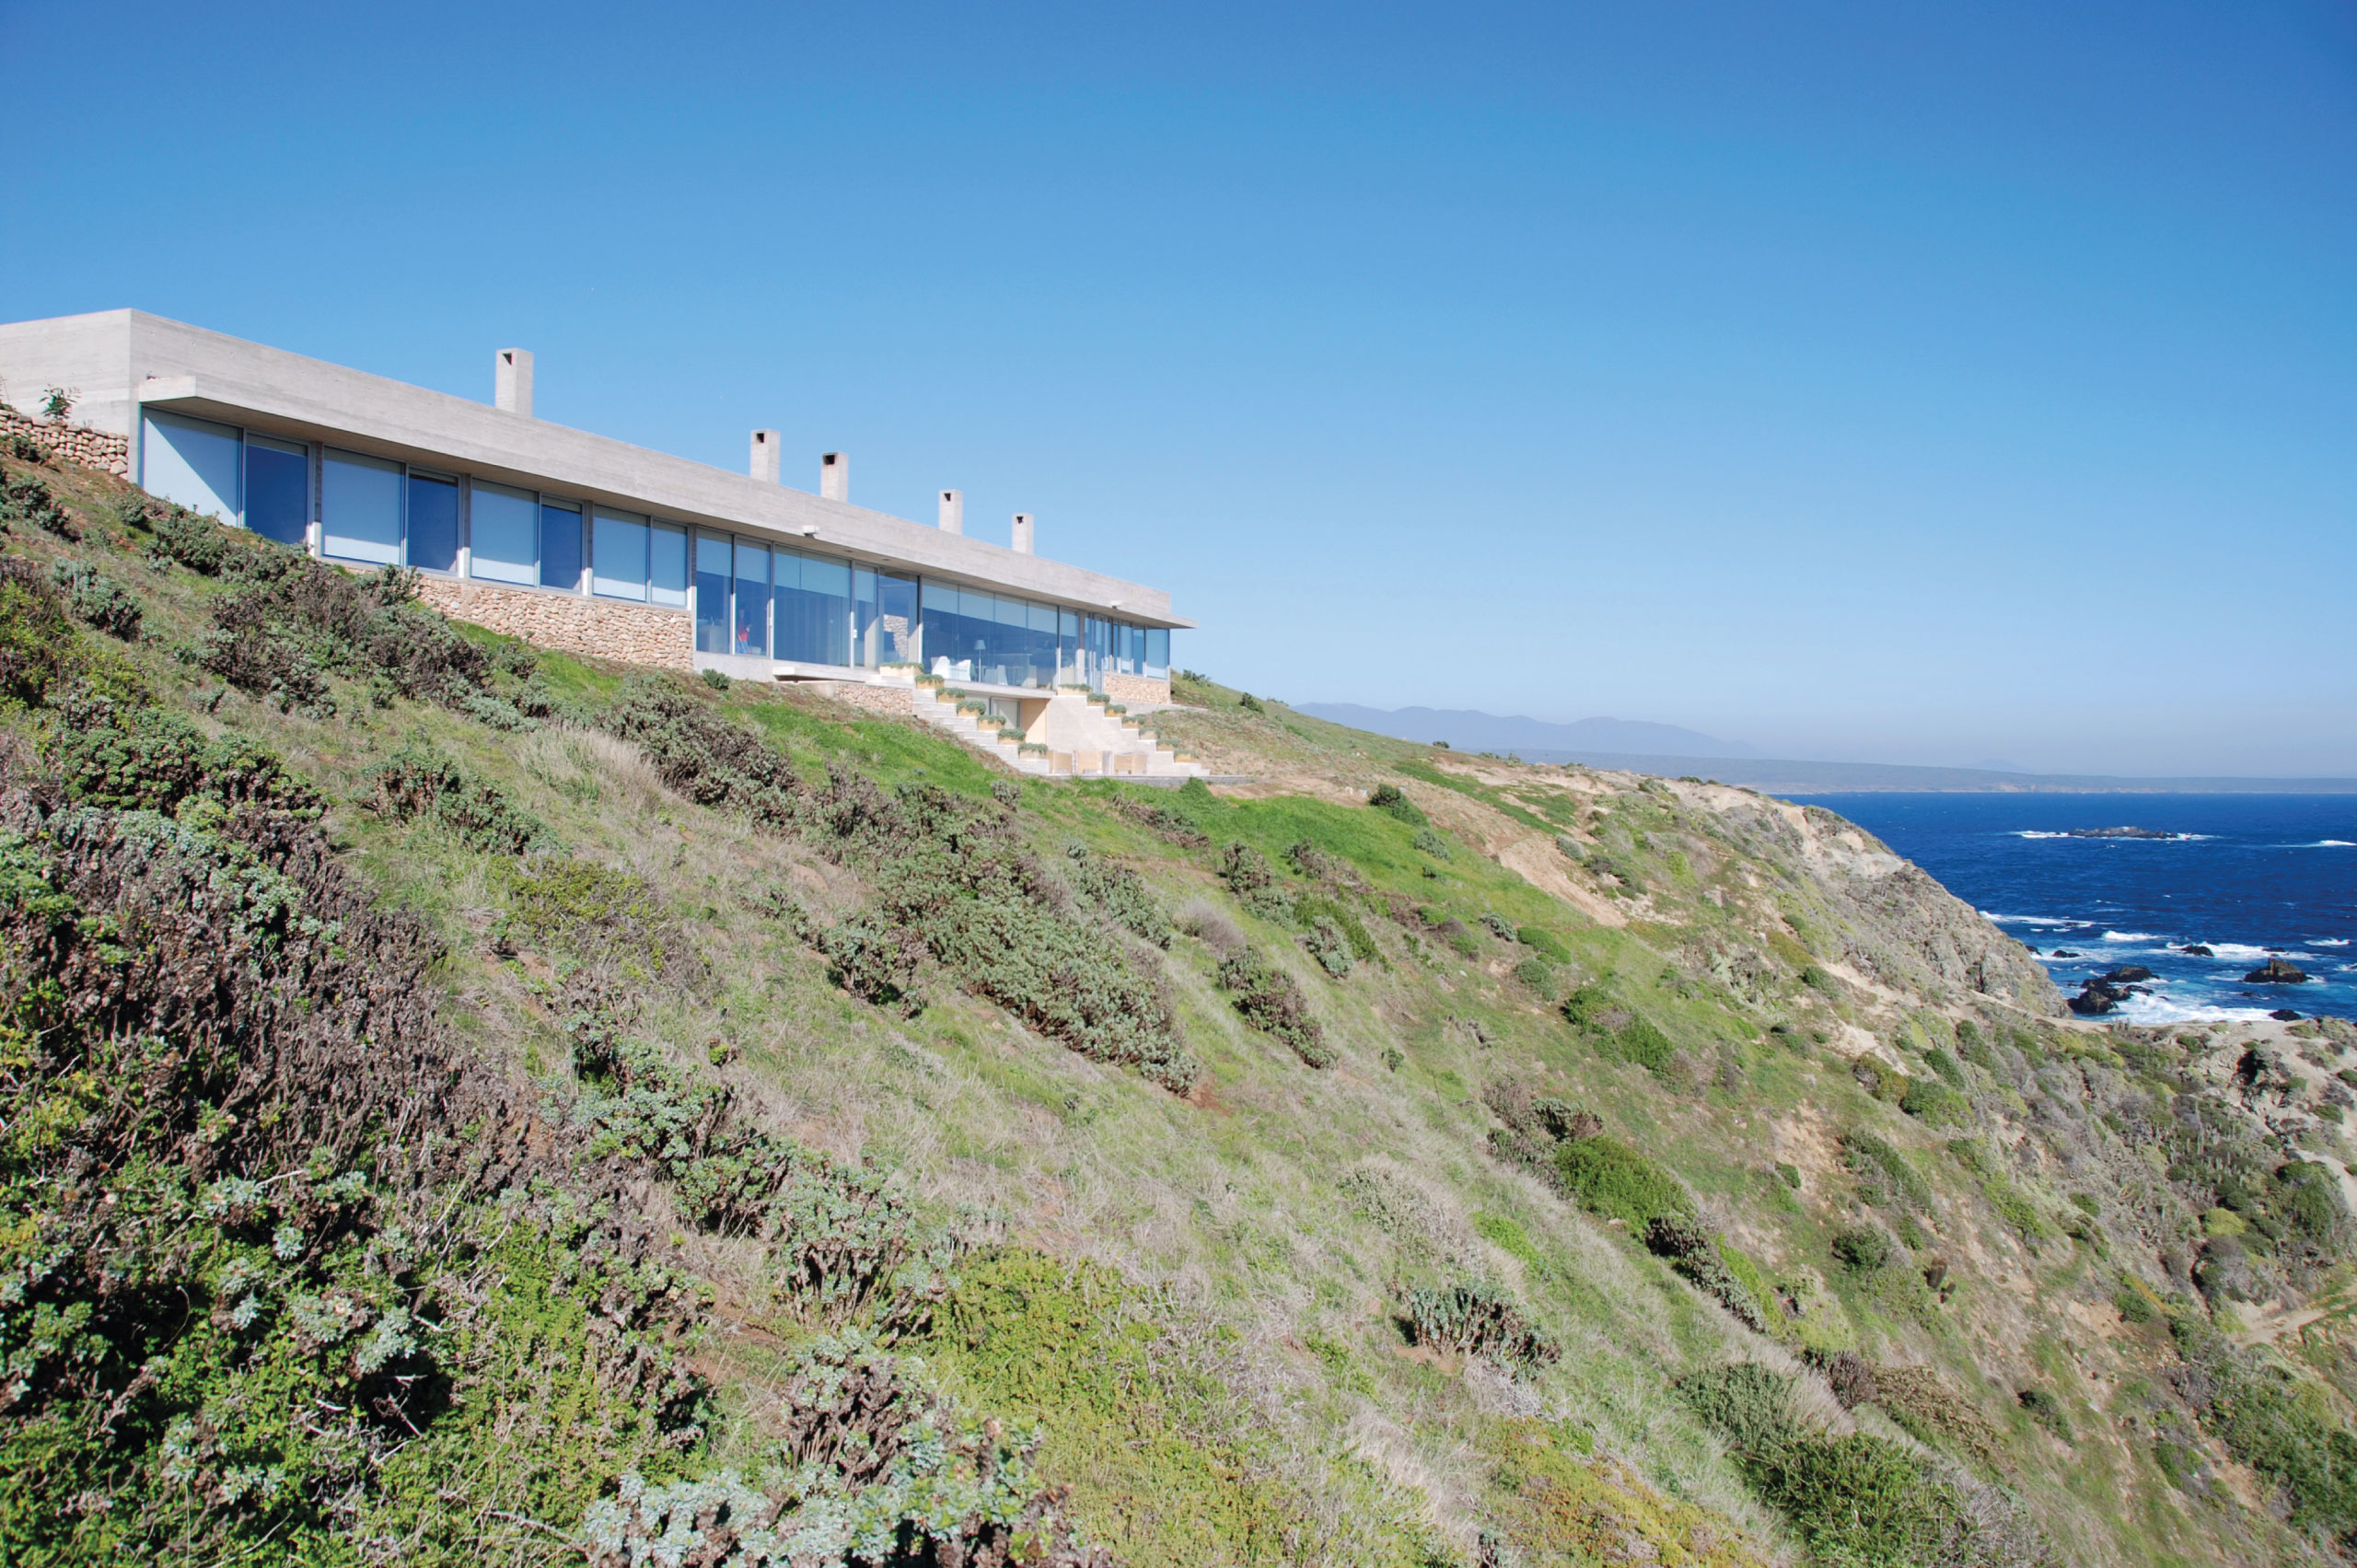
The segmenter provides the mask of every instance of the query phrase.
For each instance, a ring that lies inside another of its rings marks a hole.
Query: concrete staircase
[[[1029,745],[1002,738],[1002,720],[970,709],[985,697],[951,685],[919,684],[912,679],[886,676],[881,683],[909,686],[916,717],[981,751],[996,757],[1019,772],[1048,777],[1102,777],[1173,780],[1209,776],[1209,771],[1190,756],[1160,740],[1139,715],[1113,714],[1078,691],[1022,697],[1027,721],[1023,730]]]

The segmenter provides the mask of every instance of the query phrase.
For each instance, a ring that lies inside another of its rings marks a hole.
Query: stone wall
[[[1102,678],[1103,690],[1110,701],[1123,704],[1143,703],[1169,704],[1172,700],[1170,683],[1167,678],[1154,679],[1118,673],[1106,673]]]
[[[129,441],[124,436],[98,431],[83,426],[48,422],[32,417],[5,403],[0,403],[0,440],[11,436],[24,436],[52,456],[125,478],[129,476]]]
[[[429,575],[420,580],[420,598],[450,616],[550,649],[684,671],[692,668],[691,622],[687,611],[586,597]]]
[[[895,685],[875,685],[859,682],[844,681],[831,683],[831,694],[837,701],[883,716],[904,718],[914,716],[913,693],[909,687]]]

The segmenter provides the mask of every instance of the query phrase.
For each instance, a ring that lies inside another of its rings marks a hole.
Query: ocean
[[[1875,794],[1794,796],[1831,809],[1868,830],[2009,933],[2035,947],[2060,987],[2075,995],[2085,979],[2126,964],[2149,968],[2155,978],[2106,1017],[2141,1024],[2263,1017],[2275,1009],[2357,1018],[2357,796],[1963,794]],[[2306,984],[2253,985],[2243,978],[2273,955],[2309,975]],[[2074,838],[2069,830],[2129,825],[2178,834],[2168,840]],[[2184,954],[2187,945],[2207,946],[2212,957]]]

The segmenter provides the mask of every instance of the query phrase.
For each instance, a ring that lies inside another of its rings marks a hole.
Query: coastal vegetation
[[[536,651],[430,611],[404,573],[354,575],[152,501],[104,475],[8,454],[0,615],[0,1559],[596,1563],[1959,1563],[2332,1562],[2357,1544],[2348,1132],[2357,1032],[2336,1020],[2142,1030],[2076,1019],[2022,948],[1840,817],[1724,786],[1464,757],[1343,729],[1192,676],[1161,730],[1247,787],[1022,780],[938,734],[755,681],[708,682]]]

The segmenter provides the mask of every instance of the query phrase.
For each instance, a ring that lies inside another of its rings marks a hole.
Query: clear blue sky
[[[2357,13],[2349,5],[1256,6],[67,6],[0,0],[11,146],[0,214],[0,318],[134,306],[455,392],[488,398],[493,347],[533,348],[542,416],[736,468],[754,424],[784,430],[792,482],[814,488],[819,450],[850,451],[855,500],[925,519],[935,486],[965,488],[970,529],[1003,538],[1011,511],[1037,513],[1043,552],[1168,587],[1204,630],[1178,638],[1178,661],[1279,697],[1678,722],[1788,755],[2138,772],[2357,772]]]

